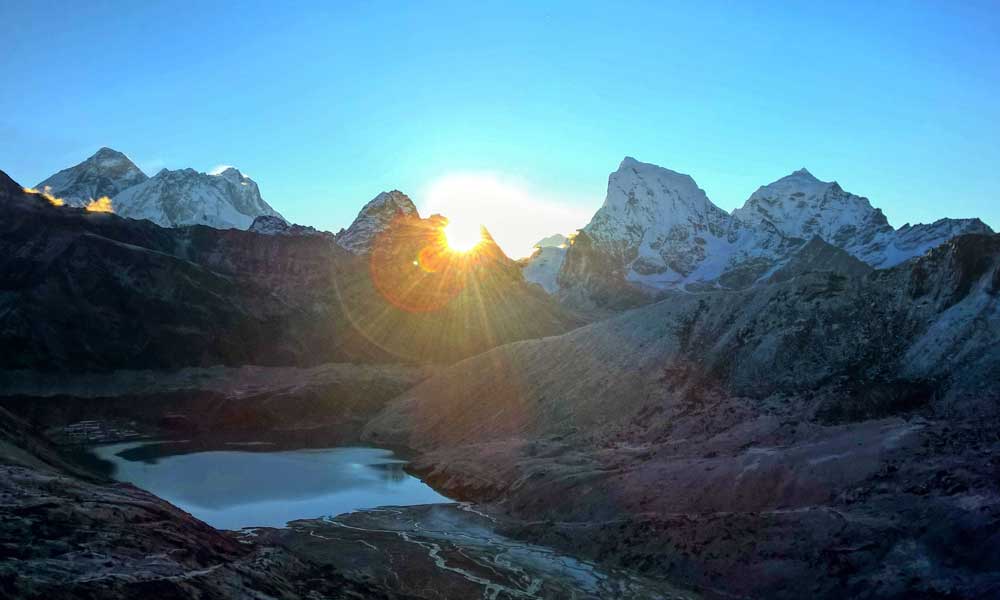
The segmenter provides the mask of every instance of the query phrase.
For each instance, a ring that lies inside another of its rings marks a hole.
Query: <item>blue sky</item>
[[[689,174],[726,210],[738,206],[758,187],[805,165],[817,176],[868,197],[896,224],[976,215],[1000,228],[1000,8],[995,2],[863,2],[627,3],[232,3],[0,3],[5,32],[0,64],[6,80],[0,91],[0,167],[27,186],[107,145],[125,152],[151,175],[163,167],[208,170],[220,164],[235,164],[258,181],[267,200],[291,220],[333,230],[348,224],[362,204],[382,190],[400,188],[425,208],[454,208],[458,202],[489,220],[505,210],[501,199],[478,204],[474,185],[485,180],[500,198],[509,189],[525,201],[506,207],[512,213],[538,202],[541,218],[513,214],[493,228],[511,228],[521,216],[531,232],[582,225],[603,199],[608,175],[626,154]],[[430,195],[445,187],[452,195],[435,201]]]

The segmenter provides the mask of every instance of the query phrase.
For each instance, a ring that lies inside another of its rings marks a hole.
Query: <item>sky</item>
[[[257,181],[266,200],[291,221],[334,231],[349,224],[363,204],[383,190],[402,189],[423,212],[462,213],[481,219],[510,254],[523,254],[533,239],[583,226],[603,201],[609,175],[625,155],[690,174],[717,204],[728,211],[741,205],[756,188],[802,167],[870,200],[897,226],[945,217],[978,217],[1000,229],[1000,8],[998,2],[524,2],[325,2],[321,3],[0,2],[0,22],[5,24],[0,60],[0,168],[27,186],[108,146],[126,153],[151,176],[162,168],[237,166]]]

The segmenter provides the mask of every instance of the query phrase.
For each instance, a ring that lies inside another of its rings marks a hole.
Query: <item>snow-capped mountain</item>
[[[759,189],[751,195],[743,207],[733,211],[733,217],[753,227],[772,226],[785,237],[807,239],[817,236],[832,244],[845,250],[876,268],[887,268],[924,253],[958,235],[969,233],[992,233],[991,229],[978,219],[941,219],[932,224],[905,225],[897,231],[892,227],[880,209],[873,207],[867,198],[846,192],[835,182],[821,182],[804,168]]]
[[[791,250],[790,242],[772,227],[748,227],[711,202],[690,176],[627,157],[610,177],[606,199],[589,224],[582,230],[567,253],[566,260],[557,280],[560,287],[574,287],[584,280],[589,286],[600,280],[600,286],[627,282],[638,287],[655,290],[696,286],[739,287],[751,283]]]
[[[729,214],[713,204],[690,176],[627,157],[609,179],[606,201],[567,251],[554,286],[542,284],[550,291],[575,288],[576,297],[590,297],[620,294],[622,284],[645,290],[727,288],[743,288],[765,280],[805,243],[816,236],[877,268],[887,268],[919,255],[962,233],[991,233],[990,228],[977,219],[943,219],[931,225],[916,225],[894,230],[882,212],[863,197],[844,191],[836,182],[821,182],[804,168],[756,190],[742,207]],[[545,269],[531,267],[530,260],[525,272],[540,280],[545,278]]]
[[[567,236],[560,234],[555,234],[542,239],[535,244],[536,251],[528,258],[523,261],[523,276],[527,281],[539,284],[549,293],[555,293],[559,288],[557,281],[558,274],[561,269],[570,241]]]
[[[147,219],[165,227],[172,227],[200,224],[222,229],[232,228],[248,229],[257,216],[268,215],[282,218],[279,214],[264,201],[255,182],[234,168],[229,168],[217,174],[200,173],[190,168],[170,171],[165,169],[146,181],[122,191],[111,200],[118,215],[136,219]]]
[[[630,267],[630,274],[639,280],[668,271],[684,276],[692,272],[707,256],[708,248],[725,243],[729,232],[729,215],[713,204],[690,176],[625,157],[618,170],[610,175],[606,200],[583,231],[590,237],[594,244]]]
[[[556,247],[569,245],[570,239],[565,235],[557,233],[544,238],[535,243],[533,247],[537,248]]]
[[[103,146],[93,155],[79,164],[60,171],[34,186],[40,190],[47,188],[54,197],[62,198],[69,206],[81,206],[101,197],[113,197],[123,190],[146,181],[148,177],[125,154]]]
[[[339,231],[336,237],[338,242],[342,247],[355,254],[363,254],[370,251],[375,238],[391,224],[398,216],[419,216],[415,206],[408,196],[397,190],[380,193],[363,207],[348,229]]]

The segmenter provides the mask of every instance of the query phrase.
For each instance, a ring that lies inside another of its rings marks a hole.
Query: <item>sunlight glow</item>
[[[493,239],[510,258],[530,257],[537,241],[556,233],[566,234],[586,225],[600,202],[599,198],[573,198],[542,190],[526,181],[496,172],[456,172],[444,175],[430,182],[420,195],[421,200],[418,204],[421,214],[430,215],[437,213],[456,223],[474,223],[484,225]],[[470,235],[478,239],[478,227]]]
[[[444,227],[444,232],[449,249],[458,252],[468,252],[477,246],[483,239],[479,225],[471,221],[463,221],[451,221]]]
[[[22,188],[25,193],[36,195],[40,195],[49,202],[53,206],[65,206],[63,199],[54,197],[51,193],[51,188],[47,185],[40,191],[34,188],[27,188],[29,187]]]
[[[100,212],[113,213],[114,211],[111,199],[107,196],[103,196],[95,200],[90,200],[90,202],[86,204],[84,208],[89,212]]]

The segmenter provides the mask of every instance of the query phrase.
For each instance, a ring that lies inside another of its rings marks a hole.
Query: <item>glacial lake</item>
[[[129,482],[166,500],[216,528],[229,529],[258,526],[283,527],[291,520],[333,516],[358,510],[390,505],[402,506],[453,502],[403,470],[406,463],[388,450],[368,447],[348,447],[270,451],[267,445],[243,444],[208,450],[186,448],[178,443],[134,442],[90,447],[91,453],[113,465],[111,476],[118,481]]]

